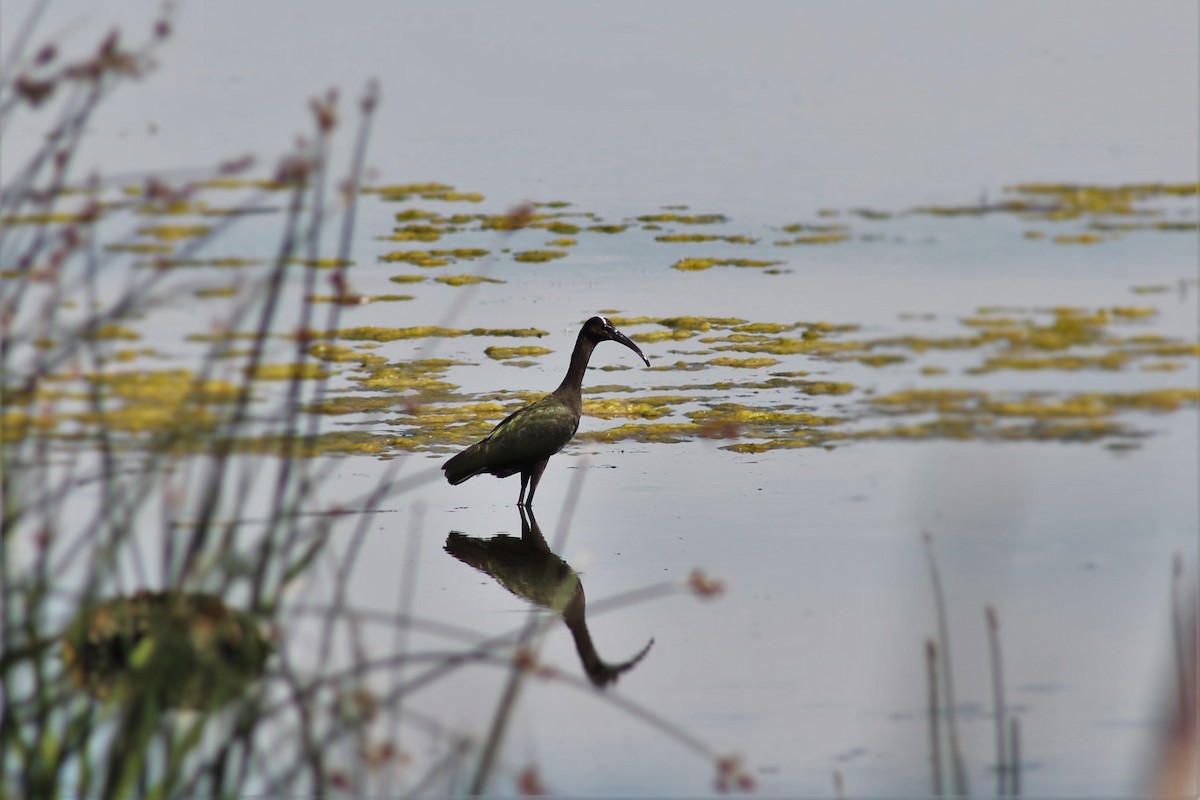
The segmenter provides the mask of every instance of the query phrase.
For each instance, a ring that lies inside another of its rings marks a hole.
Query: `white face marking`
[[[605,327],[613,327],[607,318],[599,315],[599,318]]]

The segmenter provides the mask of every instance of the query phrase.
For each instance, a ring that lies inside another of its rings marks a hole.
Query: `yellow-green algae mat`
[[[835,445],[857,439],[930,438],[1070,441],[1108,439],[1115,448],[1136,445],[1138,412],[1169,412],[1198,403],[1195,384],[1125,391],[987,391],[973,386],[978,376],[1011,371],[1048,384],[1060,373],[1142,374],[1137,382],[1195,368],[1200,344],[1153,333],[1156,307],[1133,303],[1099,308],[981,308],[955,321],[952,335],[863,337],[855,324],[688,317],[612,318],[647,350],[662,381],[644,390],[614,385],[588,387],[580,440],[677,442],[697,438],[725,440],[724,448],[748,453],[777,448]],[[439,327],[349,327],[313,334],[303,362],[271,361],[205,378],[187,369],[135,369],[154,354],[134,327],[109,323],[88,336],[109,349],[103,372],[61,375],[0,398],[3,441],[34,435],[64,439],[95,439],[103,429],[109,446],[191,453],[208,450],[240,397],[262,403],[288,385],[322,386],[322,399],[299,407],[308,422],[297,429],[319,432],[318,420],[336,419],[336,431],[290,437],[279,434],[239,435],[230,445],[244,451],[298,455],[366,453],[387,457],[406,451],[446,451],[483,436],[502,416],[551,387],[515,376],[502,384],[529,391],[466,395],[447,375],[489,360],[520,367],[568,354],[518,341],[545,337],[543,330],[458,329]],[[713,228],[732,223],[725,215],[686,212],[686,206],[610,221],[562,202],[534,204],[503,214],[406,208],[394,214],[396,226],[381,242],[419,243],[422,249],[385,251],[377,260],[424,270],[506,256],[515,263],[554,267],[570,258],[577,239],[547,239],[547,249],[493,250],[428,245],[459,233],[544,230],[547,236],[604,237],[648,232],[654,242],[688,252],[661,262],[689,273],[726,265],[776,271],[777,260],[707,255],[707,245],[755,245],[758,237]],[[917,215],[953,218],[1005,215],[1024,223],[1023,238],[1061,244],[1098,244],[1140,231],[1197,231],[1194,208],[1173,219],[1158,201],[1197,195],[1197,183],[1104,186],[1030,183],[1008,186],[998,202],[893,210],[821,210],[819,220],[787,224],[768,246],[829,245],[872,237],[887,220]],[[104,247],[155,256],[145,266],[256,268],[271,262],[249,258],[174,258],[176,244],[207,237],[213,226],[198,221],[139,225],[134,239]],[[222,217],[255,210],[198,201],[183,206],[156,203],[131,186],[126,202],[96,204],[84,219],[5,218],[4,225],[86,224],[115,210],[128,209],[147,217]],[[477,361],[424,358],[392,362],[380,349],[387,342],[480,336]],[[448,203],[460,209],[482,202],[484,196],[436,182],[369,187],[362,191],[386,202]],[[189,340],[224,344],[215,356],[234,360],[247,354],[236,348],[253,334],[193,334]],[[862,377],[863,367],[901,376],[908,388],[881,393]],[[288,188],[271,182],[219,179],[202,188],[272,190]],[[355,304],[412,297],[342,293],[309,300]],[[435,280],[452,287],[500,280],[480,275],[447,275]],[[292,259],[299,266],[329,269],[353,266],[337,259]],[[1171,290],[1169,286],[1132,286],[1139,300]],[[222,286],[198,297],[230,297],[237,289]],[[422,275],[396,275],[396,283],[422,283]],[[835,378],[846,373],[858,374],[860,385]]]
[[[1143,373],[1143,380],[1195,367],[1200,345],[1147,331],[1158,312],[1149,305],[1098,308],[982,308],[955,321],[954,335],[863,337],[856,325],[825,322],[768,322],[706,317],[610,317],[651,355],[654,385],[637,389],[617,384],[587,386],[580,440],[587,442],[678,442],[701,438],[723,440],[722,448],[748,454],[777,448],[828,447],[863,439],[918,439],[1076,441],[1108,440],[1113,448],[1134,447],[1142,432],[1132,412],[1164,413],[1198,405],[1197,388],[1164,387],[1129,391],[991,391],[971,386],[978,376],[1005,371],[1049,377],[1061,372]],[[111,369],[103,373],[43,382],[30,394],[4,397],[3,437],[10,440],[36,433],[53,438],[87,438],[103,428],[111,445],[186,453],[205,451],[244,386],[256,396],[283,382],[327,382],[324,399],[303,405],[301,414],[337,419],[338,430],[289,438],[274,434],[243,435],[231,444],[239,451],[309,456],[330,453],[362,453],[385,457],[412,451],[447,452],[485,435],[497,421],[549,388],[515,374],[502,385],[529,390],[468,395],[447,378],[450,371],[491,360],[521,367],[549,357],[565,362],[567,352],[529,344],[497,345],[495,339],[540,340],[546,332],[538,329],[360,328],[331,330],[309,345],[303,363],[263,363],[233,379],[201,379],[188,370]],[[478,362],[431,358],[392,362],[378,352],[381,343],[431,337],[479,337]],[[903,371],[910,388],[887,392],[830,378],[848,370],[841,365]],[[138,334],[115,327],[97,334],[125,342]],[[762,398],[749,403],[735,399],[749,395]]]

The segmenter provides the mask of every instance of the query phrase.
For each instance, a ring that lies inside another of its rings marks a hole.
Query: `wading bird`
[[[585,322],[578,335],[567,372],[558,388],[546,396],[506,417],[484,438],[448,460],[442,467],[449,483],[456,485],[476,475],[486,473],[502,478],[520,473],[522,483],[517,506],[531,507],[536,489],[549,458],[561,450],[576,433],[580,421],[582,406],[581,388],[583,376],[594,348],[601,341],[615,341],[633,350],[649,367],[649,362],[638,346],[618,330],[605,317],[595,316]]]

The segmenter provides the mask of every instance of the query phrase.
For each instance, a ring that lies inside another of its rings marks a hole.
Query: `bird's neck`
[[[555,390],[555,394],[567,400],[581,398],[582,381],[595,344],[581,332],[577,338],[571,358],[568,370],[559,387]]]

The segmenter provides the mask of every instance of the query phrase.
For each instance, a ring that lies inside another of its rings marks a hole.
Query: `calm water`
[[[1196,233],[1138,231],[1094,245],[1057,245],[1024,232],[1068,230],[1008,214],[951,218],[919,215],[872,221],[849,212],[1003,200],[1003,187],[1021,181],[1185,182],[1196,178],[1197,9],[1189,4],[768,4],[747,15],[718,4],[606,5],[604,12],[539,4],[440,9],[390,3],[355,6],[211,3],[183,5],[159,73],[119,96],[100,119],[85,152],[107,174],[202,167],[247,150],[271,155],[305,127],[305,99],[335,84],[351,99],[369,76],[382,80],[384,101],[369,156],[377,184],[435,180],[487,195],[483,205],[438,210],[499,213],[524,200],[563,201],[614,224],[676,204],[730,218],[714,232],[758,237],[759,244],[663,245],[636,226],[621,235],[582,233],[564,261],[521,265],[502,255],[484,268],[506,283],[474,288],[460,327],[542,327],[552,354],[521,370],[485,358],[483,348],[511,340],[440,339],[432,355],[464,361],[446,374],[464,393],[553,389],[580,321],[602,308],[626,316],[736,316],[753,322],[858,324],[860,338],[958,335],[980,307],[1153,307],[1155,316],[1117,331],[1196,341]],[[742,453],[721,449],[722,441],[578,443],[552,461],[539,491],[538,519],[549,540],[567,530],[559,555],[579,571],[590,604],[704,569],[728,586],[711,602],[682,593],[587,616],[593,642],[606,661],[626,660],[654,638],[649,656],[609,691],[674,723],[720,752],[741,753],[766,795],[829,795],[838,768],[852,798],[926,793],[923,643],[937,628],[921,532],[932,533],[946,593],[964,747],[974,791],[990,792],[992,748],[985,605],[1000,613],[1009,702],[1021,721],[1028,795],[1125,796],[1139,786],[1169,678],[1169,585],[1172,555],[1183,552],[1193,578],[1197,567],[1197,412],[1189,405],[1171,413],[1120,412],[1119,419],[1143,435],[1130,450],[1099,443],[864,440],[834,447]],[[490,636],[519,628],[528,606],[442,550],[450,530],[478,537],[520,534],[515,482],[481,478],[453,488],[438,480],[381,506],[357,562],[352,601],[368,609],[395,609],[406,560],[417,561],[414,612]],[[546,783],[563,794],[705,794],[713,783],[710,765],[588,690],[536,682],[523,690],[502,758],[513,768],[536,762]],[[588,384],[623,384],[635,396],[793,370],[858,387],[847,399],[740,387],[727,390],[729,402],[861,414],[871,393],[956,387],[1053,395],[1196,387],[1196,359],[1175,372],[1011,370],[971,376],[978,353],[946,353],[879,368],[794,354],[763,370],[645,371],[626,350],[606,345],[594,357]],[[384,242],[399,206],[367,197],[360,208],[351,279],[360,293],[411,292],[416,300],[346,309],[344,325],[436,325],[462,287],[390,284],[389,276],[418,269],[376,262],[379,255],[407,247],[543,248],[546,231],[463,234],[435,244]],[[479,665],[421,692],[412,706],[480,737],[489,723],[506,673]],[[188,358],[187,334],[206,331],[222,306],[186,299],[137,325],[162,353]],[[110,20],[141,20],[140,3],[52,8],[42,29],[85,44]],[[320,490],[330,502],[364,491],[394,462],[350,455]],[[848,224],[851,238],[832,245],[775,247],[789,222]],[[780,274],[728,266],[686,273],[669,265],[691,255],[783,260]],[[269,220],[251,221],[222,240],[223,255],[252,256],[275,236]],[[543,660],[582,677],[572,638],[560,625],[544,641]],[[687,358],[696,341],[644,344],[656,367]],[[41,135],[32,122],[4,133],[5,160]],[[329,426],[384,431],[392,414],[330,419]],[[444,455],[406,455],[400,475],[432,473]],[[375,350],[394,362],[430,353],[401,340]],[[195,270],[187,281],[228,285],[230,271]],[[390,653],[394,635],[386,628],[367,639],[374,655]],[[1196,220],[1195,199],[1168,204],[1170,219]],[[583,489],[569,518],[563,503],[581,472]],[[3,37],[24,9],[6,1]],[[618,423],[585,418],[581,432]],[[412,647],[438,641],[413,632]],[[703,406],[723,390],[703,389]]]

